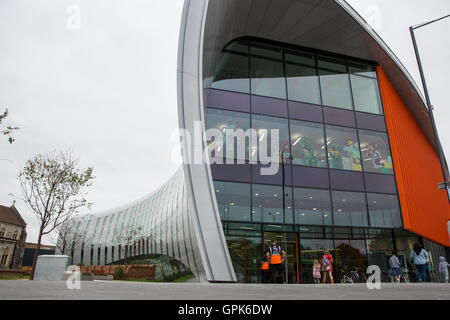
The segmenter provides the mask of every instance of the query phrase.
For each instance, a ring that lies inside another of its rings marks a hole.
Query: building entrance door
[[[271,245],[271,241],[275,240],[280,247],[286,252],[286,256],[283,265],[284,274],[285,274],[286,283],[299,283],[299,275],[298,252],[298,237],[297,233],[286,233],[268,232],[264,232],[264,252],[268,250]],[[281,280],[278,277],[277,280]]]

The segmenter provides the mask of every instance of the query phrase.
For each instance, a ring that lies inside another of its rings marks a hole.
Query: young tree
[[[124,265],[128,265],[129,258],[134,255],[133,250],[134,248],[137,252],[138,243],[142,241],[145,237],[143,231],[143,227],[139,226],[134,226],[131,224],[127,224],[122,227],[115,230],[113,237],[113,243],[115,247],[117,247],[124,261]]]
[[[19,176],[24,201],[37,217],[40,224],[37,248],[33,261],[30,281],[34,278],[36,263],[41,243],[42,237],[50,233],[63,224],[76,214],[82,208],[90,208],[92,204],[86,200],[86,188],[92,185],[91,180],[94,179],[92,166],[84,170],[77,167],[78,163],[71,154],[60,152],[61,153],[38,154],[28,161]]]
[[[0,127],[0,134],[2,134],[8,136],[8,142],[11,144],[15,141],[13,137],[11,135],[13,131],[16,131],[20,129],[17,127],[6,126],[6,128],[4,128]],[[0,126],[2,122],[8,115],[8,109],[7,109],[2,113],[4,114],[0,114]]]
[[[79,223],[83,225],[85,220],[91,217],[91,215],[86,215],[75,220],[76,216],[68,220],[64,223],[55,228],[56,233],[57,233],[53,239],[53,243],[54,243],[58,253],[62,255],[72,255],[70,254],[83,244],[81,241],[77,241],[84,235],[84,230],[77,230],[77,226]]]

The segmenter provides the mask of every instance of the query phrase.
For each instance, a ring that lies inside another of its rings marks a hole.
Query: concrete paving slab
[[[413,283],[399,284],[395,283],[381,284],[381,289],[369,290],[365,284],[304,285],[252,284],[189,283],[149,283],[118,281],[104,281],[82,282],[79,290],[68,290],[65,281],[40,281],[18,280],[5,280],[0,282],[0,299],[59,299],[82,300],[109,300],[113,299],[158,300],[264,300],[272,299],[279,300],[325,300],[329,299],[346,300],[360,299],[365,300],[450,300],[450,284],[427,284]]]

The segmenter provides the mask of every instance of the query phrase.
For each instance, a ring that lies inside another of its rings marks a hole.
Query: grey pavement
[[[425,284],[413,283],[399,284],[395,283],[381,284],[381,289],[369,290],[365,284],[304,285],[250,284],[193,283],[152,283],[109,281],[82,282],[80,290],[68,290],[64,281],[2,280],[0,284],[0,299],[35,299],[106,300],[112,299],[183,300],[264,300],[268,299],[285,300],[308,300],[331,299],[343,300],[352,299],[375,300],[385,299],[430,300],[450,300],[450,284]]]

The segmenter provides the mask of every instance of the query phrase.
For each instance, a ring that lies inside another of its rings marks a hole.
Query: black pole
[[[414,30],[421,27],[440,20],[449,16],[444,17],[428,23],[423,24],[417,27],[410,27],[410,31],[413,44],[418,65],[425,96],[429,115],[432,128],[435,139],[441,167],[442,172],[445,183],[447,187],[448,177],[446,164],[443,152],[438,135],[433,113],[433,107],[430,98],[422,65],[415,35]],[[449,200],[450,203],[450,197]]]

